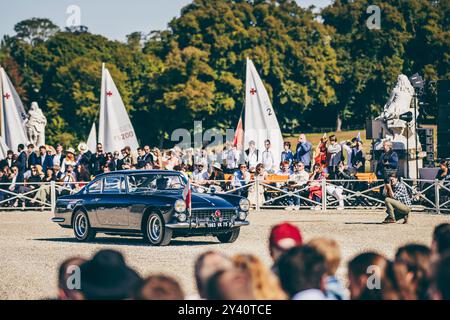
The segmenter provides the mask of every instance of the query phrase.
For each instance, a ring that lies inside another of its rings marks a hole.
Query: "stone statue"
[[[415,177],[416,167],[416,154],[420,154],[421,147],[416,136],[415,125],[419,112],[417,107],[415,113],[413,103],[414,89],[406,75],[400,74],[397,79],[397,83],[392,92],[389,99],[385,105],[381,114],[376,120],[380,122],[382,130],[380,137],[381,139],[376,142],[374,146],[374,150],[382,150],[384,141],[392,141],[393,145],[393,149],[401,154],[400,169],[401,174],[408,177]],[[409,123],[400,119],[401,115],[411,111],[413,118]],[[420,159],[419,168],[422,162]],[[418,144],[416,147],[416,140]],[[408,156],[406,159],[406,153]]]
[[[45,145],[45,129],[47,122],[47,120],[42,111],[38,106],[37,102],[32,102],[31,106],[28,112],[28,117],[26,121],[25,120],[25,125],[29,142],[33,144],[38,147],[44,145]]]
[[[378,119],[382,120],[382,124],[385,131],[385,140],[391,140],[394,144],[402,143],[405,150],[407,145],[411,148],[415,148],[415,122],[416,120],[413,116],[413,120],[409,124],[399,118],[403,114],[410,111],[414,114],[414,109],[411,103],[414,93],[414,89],[406,75],[402,74],[398,76],[396,85],[392,92],[388,101],[385,105],[382,114]]]

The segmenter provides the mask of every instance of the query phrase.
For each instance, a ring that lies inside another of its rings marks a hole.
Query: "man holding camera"
[[[387,216],[383,223],[388,224],[395,223],[397,219],[404,219],[403,224],[405,224],[408,222],[409,216],[411,209],[411,198],[408,192],[407,188],[403,182],[398,179],[397,173],[393,172],[389,175],[388,181],[389,181],[386,185],[386,194],[385,203],[387,211]]]

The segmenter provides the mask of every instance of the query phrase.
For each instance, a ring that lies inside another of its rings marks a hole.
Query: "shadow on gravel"
[[[89,244],[93,245],[96,244],[119,245],[129,245],[149,247],[151,246],[142,239],[138,238],[128,238],[98,237],[93,241],[88,243],[81,243],[83,244]],[[172,240],[169,246],[189,246],[212,245],[218,244],[221,242],[215,241],[200,241],[178,240]],[[31,240],[38,241],[53,242],[74,243],[80,244],[80,242],[73,238],[41,238],[39,239],[33,239]]]
[[[356,225],[386,225],[381,222],[346,222],[343,224]]]

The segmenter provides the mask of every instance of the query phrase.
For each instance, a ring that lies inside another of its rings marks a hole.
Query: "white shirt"
[[[192,175],[194,181],[197,182],[202,182],[209,179],[209,176],[206,170],[202,171],[195,170]]]
[[[249,149],[249,153],[250,154],[246,155],[246,161],[248,162],[249,166],[249,168],[254,168],[258,165],[259,161],[258,157],[259,153],[257,149],[256,148],[254,149]]]
[[[309,181],[309,173],[305,170],[301,170],[303,171],[295,172],[289,176],[289,181],[293,181],[297,184],[301,186],[305,184]]]
[[[346,151],[347,155],[347,166],[350,167],[352,166],[351,158],[352,156],[352,148],[346,144],[344,144],[346,143],[342,144],[342,149]]]
[[[61,158],[62,154],[55,154],[53,158],[53,164],[54,166],[57,165],[59,166],[61,163]]]
[[[266,170],[268,171],[273,169],[275,165],[275,163],[273,155],[271,151],[269,150],[264,150],[262,154],[262,162],[265,169]]]
[[[292,299],[293,300],[329,300],[321,290],[317,289],[306,289],[308,290],[301,291],[294,295]]]
[[[237,150],[233,149],[231,149],[226,151],[226,167],[229,169],[233,169],[237,168],[238,154]]]

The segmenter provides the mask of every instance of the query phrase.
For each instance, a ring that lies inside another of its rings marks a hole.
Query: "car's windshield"
[[[131,174],[127,176],[128,182],[128,192],[131,193],[146,192],[168,190],[180,190],[184,188],[185,182],[181,175],[175,174],[155,174],[148,173],[144,174]]]

